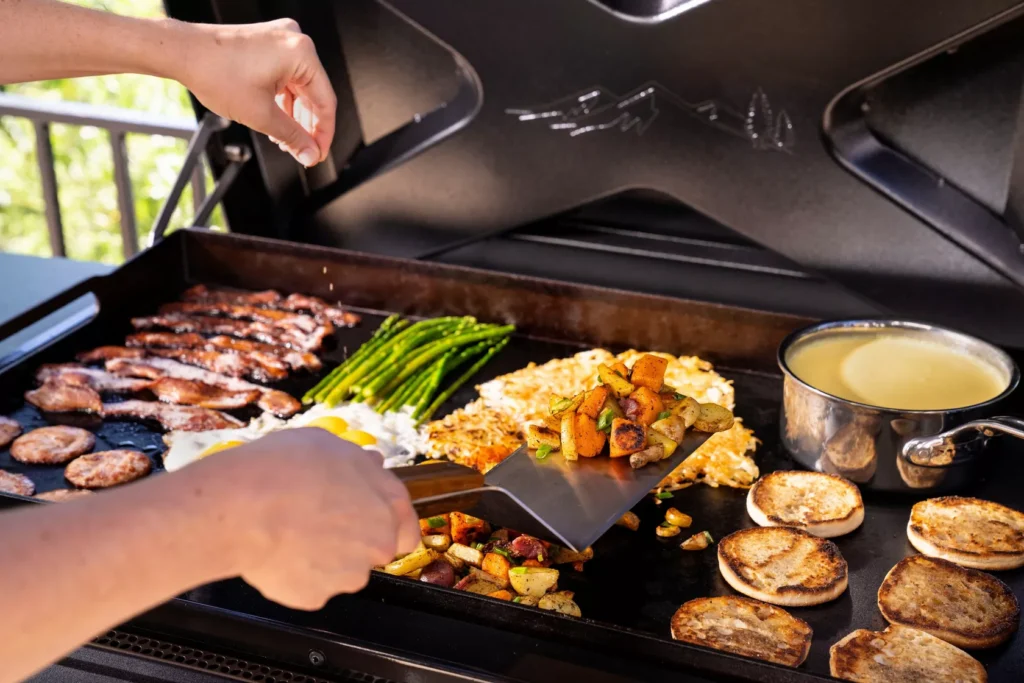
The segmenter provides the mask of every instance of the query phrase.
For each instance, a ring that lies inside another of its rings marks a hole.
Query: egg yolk
[[[349,430],[339,435],[341,439],[354,443],[362,447],[373,445],[377,444],[377,438],[367,432],[359,430]]]
[[[304,426],[311,427],[315,427],[323,429],[340,438],[346,438],[342,435],[349,431],[348,424],[344,419],[334,416],[323,416],[310,421]]]
[[[197,459],[201,459],[213,454],[242,445],[246,442],[238,440],[230,440],[227,441],[216,443],[208,447],[197,456]]]

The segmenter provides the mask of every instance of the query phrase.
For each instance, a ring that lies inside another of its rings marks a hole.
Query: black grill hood
[[[232,230],[392,255],[410,256],[822,317],[894,314],[949,324],[1009,346],[1024,347],[1024,267],[1020,234],[1024,189],[1024,127],[1020,96],[1024,61],[1024,3],[1007,0],[774,0],[486,0],[339,0],[335,2],[167,0],[169,14],[185,20],[242,23],[291,15],[311,35],[339,93],[338,131],[331,163],[305,173],[268,141],[255,137],[256,155],[224,200]],[[220,135],[209,155],[219,168],[218,146],[250,134],[237,126]]]

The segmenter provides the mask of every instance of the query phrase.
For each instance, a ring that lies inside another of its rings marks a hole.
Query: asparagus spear
[[[430,404],[417,420],[417,426],[430,419],[440,406],[447,400],[468,380],[477,372],[495,355],[508,344],[510,338],[506,337],[493,346],[475,363],[460,376],[441,394]]]

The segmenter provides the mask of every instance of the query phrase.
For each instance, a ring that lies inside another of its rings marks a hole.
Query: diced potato
[[[423,569],[417,569],[405,575],[405,577],[411,579],[415,580],[419,580],[422,573]]]
[[[469,566],[465,560],[453,555],[449,551],[441,555],[441,559],[451,565],[456,574],[460,574],[466,571],[467,567]]]
[[[565,398],[556,396],[552,396],[550,403],[550,415],[557,417],[561,417],[566,413],[575,412],[579,408],[585,397],[585,392],[581,392],[570,398]]]
[[[719,405],[711,403],[700,404],[700,412],[693,426],[697,431],[714,433],[727,430],[732,427],[734,420],[733,414],[727,409]]]
[[[680,534],[681,530],[679,527],[666,522],[656,527],[656,535],[665,538],[673,537]]]
[[[625,419],[617,418],[613,420],[610,440],[610,457],[624,457],[642,450],[646,447],[647,435],[647,429],[641,424]]]
[[[646,426],[648,426],[658,420],[658,416],[665,409],[659,395],[654,391],[646,387],[641,387],[632,392],[629,397],[637,404],[637,414],[632,416],[634,420]]]
[[[611,370],[618,374],[625,379],[629,377],[629,372],[624,363],[620,361],[617,361],[609,366]]]
[[[576,415],[573,413],[565,413],[562,417],[560,428],[560,432],[561,452],[566,460],[575,461],[578,457],[578,446],[576,436]]]
[[[625,527],[632,531],[636,531],[639,529],[640,521],[639,517],[634,513],[628,510],[616,523],[617,525]]]
[[[575,416],[575,434],[577,454],[581,457],[594,457],[600,454],[604,447],[608,436],[602,431],[598,430],[596,419],[578,412]]]
[[[600,382],[610,390],[616,397],[621,398],[628,396],[636,389],[629,381],[625,379],[624,375],[620,375],[607,365],[601,364],[598,368],[598,375]]]
[[[686,427],[682,418],[675,415],[658,420],[651,425],[651,429],[657,431],[677,443],[681,442],[685,434]]]
[[[430,535],[450,535],[450,528],[449,515],[445,514],[427,518],[423,518],[419,520],[421,535],[425,536]]]
[[[640,469],[648,464],[662,460],[665,456],[664,448],[660,445],[652,445],[641,451],[630,455],[629,465],[634,469]]]
[[[489,595],[503,589],[492,582],[480,579],[470,575],[459,581],[454,588],[458,590],[483,595]]]
[[[505,588],[509,586],[509,570],[512,566],[509,560],[500,554],[492,552],[485,554],[482,562],[481,569],[493,578],[493,579],[500,587]]]
[[[476,542],[486,540],[490,534],[490,525],[485,521],[460,512],[451,512],[450,516],[451,536],[453,542],[465,545],[470,545]]]
[[[691,397],[687,396],[677,405],[670,411],[674,414],[683,419],[685,427],[689,428],[694,425],[700,413],[700,405],[696,400]]]
[[[560,449],[560,436],[559,431],[554,431],[550,429],[545,425],[539,424],[531,424],[527,426],[526,434],[527,446],[531,449],[539,449],[542,445],[546,445],[555,450]]]
[[[675,526],[682,528],[688,528],[692,523],[692,518],[678,510],[677,508],[671,507],[666,511],[665,516],[666,522]]]
[[[542,596],[538,602],[538,607],[543,610],[555,611],[562,614],[574,617],[582,617],[581,611],[577,604],[573,601],[571,593],[568,595],[562,592],[556,592]]]
[[[630,380],[635,386],[648,388],[653,392],[659,392],[662,386],[668,362],[664,358],[650,354],[645,354],[634,363],[630,376]]]
[[[531,596],[517,596],[513,598],[513,602],[524,605],[529,606],[536,607],[539,602],[539,598]]]
[[[413,552],[397,560],[386,565],[383,569],[384,572],[393,575],[403,576],[426,566],[438,558],[438,553],[431,549],[425,547],[421,547]]]
[[[435,534],[422,537],[422,541],[425,546],[439,552],[445,552],[451,546],[451,539],[449,536],[442,534]]]
[[[614,417],[625,418],[625,414],[617,399],[613,395],[609,394],[602,409],[602,413],[606,410],[611,410]]]
[[[510,569],[509,577],[512,587],[518,594],[540,598],[556,585],[559,577],[559,571],[554,569],[539,567],[521,567]]]
[[[557,546],[557,550],[552,553],[552,562],[555,564],[569,564],[577,562],[583,562],[588,561],[594,557],[594,551],[589,547],[581,552],[574,551],[568,548]]]
[[[647,432],[647,442],[648,446],[653,446],[657,445],[662,447],[664,453],[663,457],[666,458],[671,456],[678,446],[678,442],[670,438],[652,427]]]
[[[446,552],[447,555],[454,557],[467,564],[477,567],[482,566],[483,555],[480,551],[466,545],[458,543],[453,543]]]
[[[681,549],[691,551],[703,550],[713,544],[713,538],[709,532],[703,531],[690,537],[683,542],[680,546]]]
[[[603,386],[599,386],[587,392],[583,401],[577,410],[578,413],[586,415],[596,420],[599,416],[609,395],[609,390]]]
[[[505,601],[511,601],[513,597],[512,593],[507,590],[502,589],[489,594],[488,593],[488,598],[489,597]]]

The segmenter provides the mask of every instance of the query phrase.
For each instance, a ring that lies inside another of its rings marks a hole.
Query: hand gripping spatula
[[[635,470],[630,467],[628,457],[612,458],[605,456],[567,461],[557,452],[539,461],[524,445],[485,475],[467,467],[445,462],[392,469],[405,485],[419,514],[424,517],[455,511],[465,512],[499,526],[530,534],[580,552],[594,542],[688,456],[710,437],[710,433],[688,432],[671,457]]]

